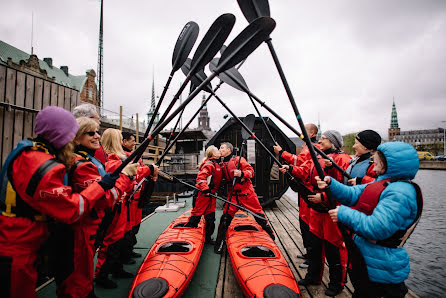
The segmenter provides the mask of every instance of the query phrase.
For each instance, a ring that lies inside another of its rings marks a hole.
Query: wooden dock
[[[278,208],[268,209],[264,210],[272,226],[276,236],[275,241],[288,263],[297,281],[304,278],[307,270],[299,268],[299,264],[304,262],[296,256],[304,252],[298,217],[299,216],[297,203],[290,198],[286,193],[281,200],[276,201]],[[229,255],[226,253],[221,257],[219,274],[215,296],[217,298],[236,298],[243,297],[243,294],[237,283],[232,267]],[[328,265],[325,264],[324,274],[321,285],[317,286],[299,287],[303,297],[326,297],[324,293],[328,285]],[[354,289],[349,281],[343,291],[335,297],[351,297]],[[405,298],[417,297],[410,289]]]

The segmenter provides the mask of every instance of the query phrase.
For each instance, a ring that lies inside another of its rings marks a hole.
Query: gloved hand
[[[126,167],[125,166],[121,172],[122,173],[127,176],[131,177],[136,175],[138,166],[138,163],[129,163]]]
[[[106,191],[113,188],[116,182],[116,181],[119,177],[119,175],[113,176],[112,177],[112,173],[108,173],[98,182],[101,187]]]

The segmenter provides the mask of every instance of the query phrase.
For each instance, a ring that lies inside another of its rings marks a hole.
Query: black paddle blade
[[[191,71],[194,72],[197,70],[202,69],[207,65],[218,52],[221,48],[229,35],[235,23],[235,16],[232,14],[223,14],[215,20],[207,32],[198,46],[196,51],[193,57],[191,65]]]
[[[253,130],[256,118],[255,115],[251,114],[250,114],[245,117],[244,116],[243,122],[248,128],[251,132]],[[245,140],[249,139],[251,137],[251,133],[247,131],[243,126],[241,131],[242,137],[242,139]]]
[[[276,23],[272,18],[266,17],[261,17],[251,23],[231,42],[223,53],[219,61],[217,72],[221,72],[233,67],[249,56],[261,43],[267,39],[275,27]]]
[[[249,23],[260,17],[264,17],[265,16],[270,17],[270,10],[268,0],[237,0],[237,1],[242,12]]]
[[[199,32],[199,27],[197,23],[190,21],[185,25],[180,34],[177,40],[174,50],[172,60],[172,65],[173,72],[176,72],[184,63],[191,51],[197,39]]]
[[[234,88],[243,92],[245,92],[249,90],[249,89],[244,79],[238,70],[234,67],[218,74],[218,76],[220,80]],[[209,68],[211,72],[215,72],[217,68],[219,58],[215,58],[209,63]]]
[[[199,86],[203,81],[207,79],[207,77],[203,70],[199,70],[198,72],[194,74],[191,78],[191,92],[193,91],[192,86],[193,84],[195,90],[195,86]],[[187,58],[185,62],[181,68],[182,72],[186,75],[190,72],[191,64],[191,59]],[[202,89],[205,91],[211,93],[212,91],[212,86],[210,82]]]

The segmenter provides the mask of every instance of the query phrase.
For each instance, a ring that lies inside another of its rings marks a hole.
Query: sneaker
[[[123,270],[116,272],[111,275],[115,278],[132,278],[134,277],[133,273],[128,272],[124,270]]]
[[[123,264],[127,265],[131,265],[136,263],[137,262],[133,259],[130,258],[122,262]]]
[[[142,257],[142,254],[134,252],[133,250],[131,253],[131,256],[129,257],[134,258],[138,258]]]
[[[305,259],[306,260],[308,256],[306,255],[308,254],[297,254],[297,256],[296,257],[300,259]]]
[[[96,285],[105,289],[113,289],[118,287],[117,283],[110,279],[105,275],[100,275],[96,277],[95,280]]]
[[[308,259],[303,263],[299,264],[299,268],[306,269],[309,267],[309,263],[310,263]]]
[[[343,288],[344,287],[338,288],[330,288],[330,287],[325,291],[325,295],[328,296],[333,297],[337,295],[342,292]]]
[[[298,285],[304,286],[313,285],[319,285],[322,283],[320,282],[315,281],[310,278],[305,277],[305,278],[298,281]]]

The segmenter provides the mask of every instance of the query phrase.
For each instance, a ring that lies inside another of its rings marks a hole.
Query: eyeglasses
[[[92,137],[97,133],[99,135],[100,135],[100,131],[90,131],[88,132],[84,132],[84,134],[87,134]]]

